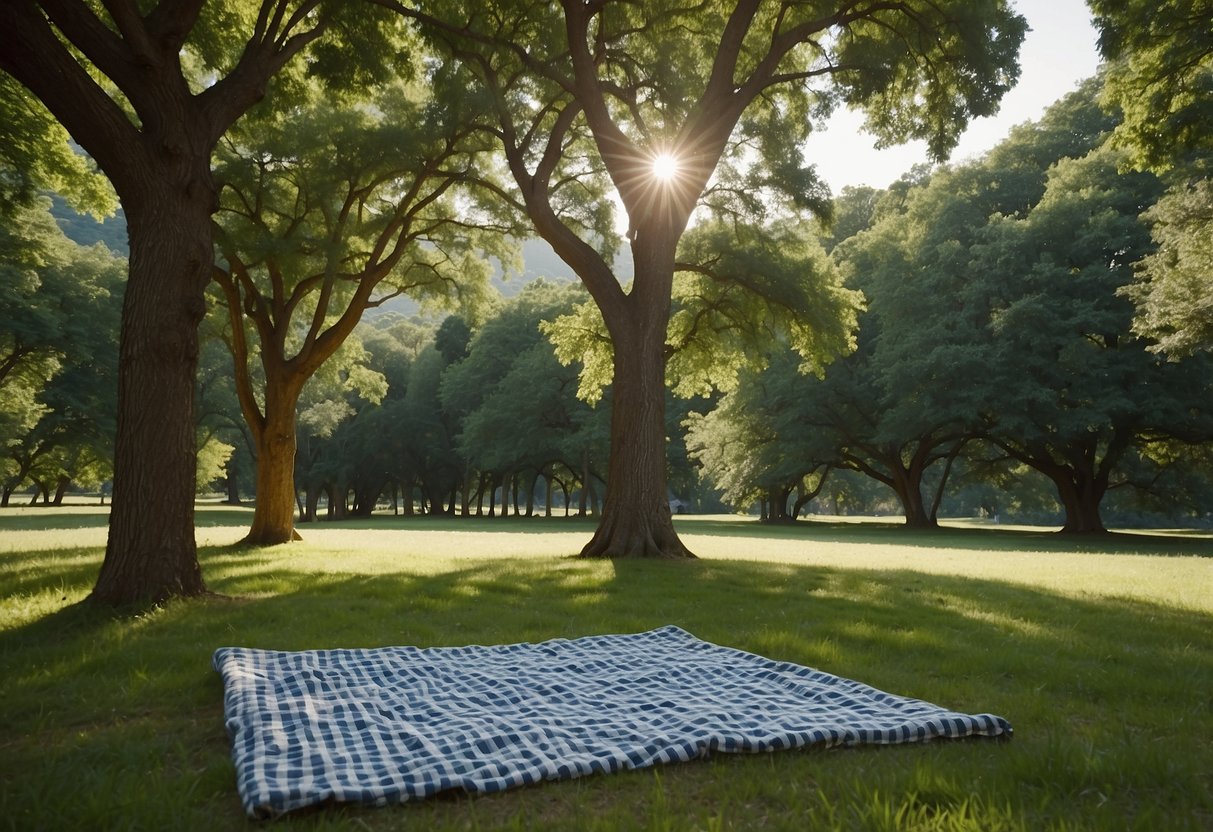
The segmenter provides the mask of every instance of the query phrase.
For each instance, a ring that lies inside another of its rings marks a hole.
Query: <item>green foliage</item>
[[[1213,148],[1213,135],[1207,127],[1213,122],[1213,3],[1208,0],[1171,0],[1160,2],[1089,0],[1100,35],[1100,49],[1109,62],[1104,95],[1106,103],[1123,111],[1123,119],[1112,139],[1127,152],[1126,163],[1160,172],[1176,169],[1169,194],[1146,216],[1154,224],[1154,238],[1160,250],[1143,261],[1137,284],[1125,291],[1137,304],[1136,332],[1159,340],[1158,350],[1177,357],[1208,349],[1212,341],[1209,323],[1210,257],[1208,247],[1210,220],[1209,158]]]
[[[345,340],[327,362],[309,378],[303,389],[298,405],[300,428],[309,435],[324,438],[330,437],[341,423],[356,412],[355,404],[360,401],[377,405],[385,398],[389,383],[383,374],[369,366],[371,355],[356,334]]]
[[[44,203],[16,212],[0,229],[0,247],[6,255],[0,263],[0,277],[6,288],[0,295],[0,390],[4,390],[3,435],[5,445],[31,427],[44,410],[34,402],[42,386],[60,369],[59,330],[65,323],[62,299],[43,289],[45,271],[61,266],[67,260],[70,246],[49,216]]]
[[[9,289],[0,295],[0,437],[6,491],[27,480],[53,485],[60,477],[77,480],[80,485],[94,484],[108,476],[115,423],[117,372],[117,335],[124,263],[101,246],[83,248],[66,239],[48,212],[50,200],[43,198],[20,210],[0,229],[0,245],[14,256],[0,267],[0,279]]]
[[[1002,381],[997,413],[1001,429],[1030,444],[1049,436],[1069,437],[1063,443],[1095,430],[1132,428],[1140,419],[1165,412],[1163,396],[1186,394],[1173,385],[1161,385],[1150,402],[1139,399],[1140,385],[1164,371],[1129,334],[1130,309],[1115,291],[1131,279],[1132,266],[1150,247],[1148,232],[1136,215],[1161,192],[1156,179],[1149,175],[1118,173],[1118,154],[1104,147],[1081,159],[1064,160],[1051,170],[1046,193],[1025,219],[992,223],[993,239],[977,263],[993,269],[1004,263],[1023,263],[1014,273],[994,272],[1006,282],[991,323],[997,340],[992,370]]]
[[[225,476],[226,466],[235,448],[213,436],[200,437],[197,453],[197,472],[196,479],[198,493],[204,494],[210,491],[213,484],[218,480]]]
[[[843,74],[842,100],[861,109],[867,114],[867,127],[878,139],[878,146],[886,146],[913,138],[925,140],[934,158],[944,159],[971,117],[996,113],[999,100],[1018,78],[1017,53],[1027,27],[1023,17],[1011,14],[1004,4],[991,0],[960,2],[924,4],[907,13],[878,14],[845,28],[839,37],[835,61],[839,66],[852,68]]]
[[[801,372],[819,373],[832,359],[853,349],[855,317],[863,296],[842,286],[837,272],[807,224],[784,222],[766,228],[708,223],[693,228],[682,238],[671,296],[673,307],[667,334],[667,382],[675,394],[685,398],[735,389],[738,372],[744,367],[762,369],[768,344],[787,344],[801,356]],[[613,349],[597,306],[587,301],[569,313],[542,324],[563,364],[582,363],[578,396],[591,403],[598,401],[613,372]]]
[[[883,196],[883,192],[868,186],[845,186],[842,191],[834,200],[832,209],[833,221],[823,230],[822,239],[823,245],[829,253],[840,242],[848,239],[871,226],[875,219],[877,206]]]
[[[458,418],[461,425],[457,440],[461,457],[483,471],[544,471],[554,464],[562,464],[567,470],[580,471],[583,454],[603,459],[607,409],[590,407],[575,398],[579,366],[563,365],[541,331],[545,323],[586,304],[583,291],[570,285],[554,284],[540,279],[529,284],[475,335],[469,345],[467,357],[451,365],[443,374],[441,394],[444,409]]]
[[[1129,152],[1128,161],[1136,165],[1164,171],[1192,151],[1206,153],[1213,149],[1213,136],[1207,126],[1213,122],[1213,3],[1208,0],[1087,0],[1100,33],[1099,46],[1108,63],[1104,96],[1107,104],[1123,112],[1123,121],[1113,137],[1116,144]]]
[[[668,368],[673,392],[684,397],[734,389],[740,366],[761,367],[763,344],[786,343],[801,357],[801,371],[819,374],[831,360],[854,349],[855,316],[863,296],[842,287],[839,275],[807,224],[782,223],[761,229],[735,225],[705,224],[690,230],[682,240],[672,297],[674,305],[667,342],[671,352]]]
[[[613,347],[600,311],[595,303],[587,300],[574,306],[571,311],[540,324],[540,329],[553,345],[557,357],[563,366],[580,365],[577,393],[578,398],[591,405],[596,405],[602,400],[603,394],[612,381],[614,372]]]
[[[56,194],[51,194],[52,204],[51,213],[66,236],[78,244],[86,247],[101,243],[117,256],[125,257],[129,255],[128,231],[124,214],[121,207],[111,216],[99,221],[90,215],[77,213],[63,198]]]
[[[1142,217],[1152,225],[1151,232],[1158,249],[1139,261],[1135,282],[1121,291],[1136,304],[1135,333],[1158,341],[1151,349],[1177,358],[1213,349],[1213,233],[1213,179],[1205,178],[1192,183],[1180,182],[1172,188]]]
[[[1213,437],[1200,403],[1209,395],[1205,364],[1164,365],[1130,331],[1130,307],[1118,293],[1152,245],[1139,213],[1157,200],[1163,187],[1154,175],[1122,171],[1124,157],[1104,141],[1116,123],[1097,107],[1098,85],[1089,83],[1051,108],[1039,123],[1021,126],[983,159],[908,182],[878,198],[850,193],[841,213],[859,231],[832,249],[849,286],[867,295],[856,351],[827,368],[823,379],[793,380],[786,357],[774,357],[766,374],[747,373],[714,413],[692,424],[692,445],[708,477],[742,503],[781,484],[784,495],[817,465],[851,468],[895,489],[909,518],[931,512],[921,493],[928,485],[939,497],[946,473],[928,474],[976,440],[991,440],[1011,457],[1048,475],[1071,519],[1097,505],[1107,489],[1132,484],[1163,493],[1165,463],[1150,462],[1137,450],[1165,435],[1196,443]],[[975,464],[961,467],[999,480],[999,470]],[[1198,311],[1200,295],[1188,297]]]
[[[448,316],[443,320],[434,336],[434,343],[446,364],[454,364],[467,356],[472,337],[472,332],[467,322],[462,316],[453,314]]]
[[[29,91],[9,75],[0,73],[0,221],[6,225],[15,220],[17,211],[23,207],[32,206],[40,192],[53,191],[65,197],[75,210],[89,212],[99,219],[114,212],[117,200],[112,188],[90,160],[71,145],[67,132]]]
[[[215,173],[225,186],[223,207],[219,215],[218,246],[230,267],[220,274],[221,282],[240,294],[247,315],[266,315],[269,307],[281,303],[300,333],[292,348],[306,350],[349,326],[342,318],[357,320],[362,311],[403,293],[431,309],[459,303],[475,316],[486,301],[489,267],[483,252],[501,249],[500,237],[476,227],[478,222],[492,226],[492,218],[457,194],[458,168],[469,163],[467,151],[456,148],[466,127],[450,120],[444,103],[429,97],[416,86],[399,81],[377,87],[366,99],[336,108],[321,87],[311,86],[289,111],[266,111],[249,120],[221,150]],[[285,318],[272,326],[290,328]]]
[[[721,398],[715,407],[705,414],[690,413],[686,421],[686,442],[689,454],[698,464],[701,477],[721,491],[724,502],[744,510],[775,493],[787,493],[816,474],[820,466],[821,452],[814,453],[810,446],[817,437],[814,426],[805,422],[805,397],[815,389],[798,370],[798,358],[789,349],[769,356],[769,364],[761,372],[745,369],[736,388]]]

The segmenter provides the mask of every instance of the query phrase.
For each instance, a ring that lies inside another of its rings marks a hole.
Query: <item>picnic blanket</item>
[[[225,646],[214,653],[213,666],[223,677],[225,724],[231,738],[239,793],[249,816],[266,817],[329,801],[383,804],[420,799],[451,788],[480,794],[543,781],[688,760],[714,752],[758,752],[792,748],[904,743],[947,737],[1010,735],[1012,726],[998,716],[961,714],[806,667],[706,642],[673,625],[647,632],[494,646],[310,650],[295,653]]]

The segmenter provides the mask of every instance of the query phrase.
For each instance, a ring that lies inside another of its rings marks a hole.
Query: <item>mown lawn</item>
[[[923,535],[875,524],[820,523],[770,529],[732,518],[680,518],[681,530],[702,559],[691,563],[582,561],[568,557],[588,538],[589,524],[569,520],[447,521],[384,518],[304,529],[305,543],[257,551],[234,547],[248,513],[208,508],[198,515],[203,567],[210,588],[226,597],[175,603],[126,617],[77,606],[95,580],[104,541],[104,513],[92,509],[0,511],[0,824],[13,829],[245,829],[222,722],[222,686],[209,661],[215,647],[237,645],[284,649],[514,642],[642,630],[672,623],[712,641],[810,665],[962,711],[998,713],[1015,725],[1014,740],[717,757],[702,762],[538,786],[476,799],[458,795],[387,809],[332,807],[279,820],[276,826],[305,829],[974,829],[1213,829],[1213,539],[1206,536],[1115,535],[1078,543],[1032,529],[950,528]]]

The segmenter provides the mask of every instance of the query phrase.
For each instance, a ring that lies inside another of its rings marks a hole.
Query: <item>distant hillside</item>
[[[123,257],[129,256],[127,229],[122,208],[118,209],[115,215],[100,222],[88,215],[78,213],[56,194],[51,194],[52,204],[51,212],[64,234],[73,241],[82,246],[91,246],[99,242],[115,253]]]
[[[65,235],[80,245],[91,245],[100,242],[119,255],[126,257],[129,251],[125,219],[121,209],[112,217],[100,223],[90,216],[77,213],[60,197],[52,195],[52,213]],[[526,284],[540,277],[558,281],[573,281],[577,279],[572,269],[559,258],[546,241],[539,239],[531,239],[522,243],[523,273],[503,277],[501,269],[495,264],[493,283],[503,296],[508,298],[516,296]],[[623,245],[614,265],[616,275],[624,282],[630,281],[633,272],[630,248]],[[415,314],[417,305],[405,297],[387,303],[381,310],[410,315]]]
[[[569,280],[575,280],[576,276],[570,267],[562,261],[547,242],[541,239],[532,239],[523,243],[522,252],[524,263],[523,284],[539,277]],[[633,272],[633,262],[630,248],[624,244],[620,250],[614,264],[615,274],[623,282],[630,282]],[[514,291],[505,294],[511,296],[518,290]]]
[[[524,242],[521,247],[523,266],[521,274],[503,275],[499,265],[494,261],[493,285],[504,298],[513,298],[529,283],[539,278],[557,282],[574,282],[578,279],[572,269],[560,259],[548,243],[542,239],[534,238]],[[394,313],[410,317],[418,312],[417,304],[409,298],[401,297],[392,300],[367,314],[370,319],[386,313]],[[623,246],[614,264],[615,274],[623,282],[629,282],[633,274],[633,264],[630,247]]]

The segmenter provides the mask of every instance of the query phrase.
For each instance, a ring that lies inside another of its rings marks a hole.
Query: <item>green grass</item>
[[[283,649],[513,642],[641,630],[672,622],[705,639],[809,665],[964,711],[998,713],[1017,729],[1011,742],[969,741],[886,748],[718,756],[703,762],[548,784],[480,798],[452,796],[390,809],[332,807],[286,818],[277,825],[294,829],[872,829],[876,830],[1209,829],[1213,826],[1213,542],[1208,536],[1115,535],[1076,543],[1039,531],[957,527],[919,535],[891,525],[832,522],[773,528],[729,518],[680,518],[680,528],[700,562],[585,562],[568,557],[587,539],[591,525],[575,520],[462,521],[384,518],[303,528],[303,544],[259,550],[235,548],[248,513],[209,507],[198,514],[204,575],[221,598],[176,602],[126,618],[76,605],[90,590],[102,556],[105,516],[91,507],[66,510],[18,509],[0,513],[0,829],[246,829],[222,723],[222,685],[209,664],[213,649],[232,644]]]

